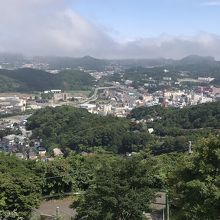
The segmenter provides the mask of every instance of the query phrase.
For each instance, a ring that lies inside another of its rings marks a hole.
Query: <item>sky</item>
[[[100,58],[156,58],[161,57],[179,59],[187,55],[196,54],[204,56],[213,56],[217,59],[220,59],[220,0],[8,0],[1,2],[0,9],[0,52],[19,53],[29,56],[39,55],[46,56],[66,56],[79,57],[88,55]]]

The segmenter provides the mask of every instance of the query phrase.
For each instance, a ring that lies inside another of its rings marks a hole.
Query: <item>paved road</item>
[[[95,88],[93,95],[85,100],[81,101],[79,104],[79,105],[92,102],[97,100],[98,96],[97,97],[98,91],[103,90],[110,89],[114,89],[118,87],[114,86],[111,86],[109,87],[101,87]]]

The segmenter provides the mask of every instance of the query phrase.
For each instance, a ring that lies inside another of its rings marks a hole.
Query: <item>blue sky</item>
[[[99,58],[153,58],[162,57],[178,59],[188,55],[195,54],[206,56],[213,56],[220,60],[220,0],[9,0],[1,1],[0,14],[0,52],[22,53],[29,56],[35,55],[54,56],[70,56],[79,57],[87,55],[93,56]]]
[[[193,35],[202,31],[219,34],[220,32],[219,24],[220,18],[220,1],[186,0],[77,0],[72,5],[73,9],[80,13],[83,16],[95,24],[107,29],[114,37],[130,39],[137,38],[154,37],[164,33],[175,35]]]

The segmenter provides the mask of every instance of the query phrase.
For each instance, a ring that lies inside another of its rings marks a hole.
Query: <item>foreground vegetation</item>
[[[55,147],[60,147],[65,152],[64,157],[57,157],[50,161],[27,161],[18,159],[12,155],[0,154],[0,216],[7,219],[30,219],[32,210],[39,206],[42,199],[54,197],[58,198],[78,192],[72,199],[72,208],[77,210],[76,219],[100,220],[105,219],[143,220],[143,212],[151,212],[152,208],[151,204],[155,201],[156,193],[163,191],[168,193],[172,220],[188,220],[197,219],[215,220],[220,217],[220,149],[219,122],[219,103],[212,103],[183,109],[161,109],[160,107],[135,109],[131,114],[130,118],[143,119],[149,121],[136,123],[128,119],[123,119],[93,115],[84,110],[65,106],[54,108],[46,108],[38,111],[31,116],[27,124],[27,128],[33,130],[33,138],[41,137],[49,153]],[[177,150],[186,145],[189,138],[193,141],[193,153],[189,154],[187,150],[181,152]],[[170,148],[170,152],[158,150],[155,154],[155,149]],[[157,129],[160,125],[167,132],[161,133]],[[154,133],[149,135],[148,128],[154,127]],[[189,125],[183,125],[188,121]]]
[[[220,138],[211,136],[207,139],[202,139],[191,155],[186,153],[170,154],[153,157],[147,152],[142,152],[131,157],[121,157],[116,155],[99,152],[84,156],[74,153],[69,154],[66,158],[57,158],[46,163],[41,161],[24,161],[9,155],[0,154],[0,212],[2,217],[9,216],[11,220],[20,217],[24,219],[30,219],[32,209],[38,206],[42,198],[50,196],[63,197],[65,193],[78,192],[82,192],[78,196],[74,196],[72,207],[77,209],[77,214],[76,219],[123,219],[127,220],[134,219],[143,219],[142,212],[150,212],[151,208],[150,204],[154,201],[155,193],[159,191],[168,191],[170,200],[172,219],[182,220],[201,219],[218,219],[220,216],[220,203],[219,196],[220,192],[219,179],[220,173],[219,169],[220,159],[219,155],[220,149]]]

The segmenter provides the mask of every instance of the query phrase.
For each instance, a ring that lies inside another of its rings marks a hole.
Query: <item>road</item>
[[[92,96],[80,102],[79,105],[89,103],[97,100],[98,96],[97,95],[100,90],[113,89],[118,88],[115,86],[111,86],[109,87],[101,87],[95,88],[94,92]]]

